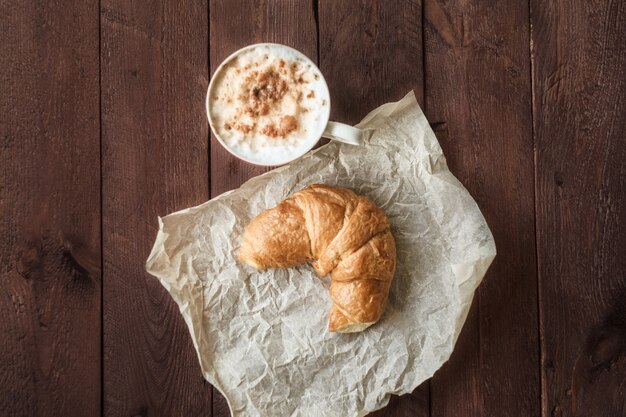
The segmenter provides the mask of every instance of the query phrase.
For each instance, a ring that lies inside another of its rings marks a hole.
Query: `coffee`
[[[268,165],[285,163],[310,149],[319,138],[328,119],[329,105],[328,89],[318,69],[305,57],[298,52],[280,45],[262,44],[241,50],[222,65],[214,79],[209,94],[209,110],[212,126],[218,136],[232,152],[254,162]]]

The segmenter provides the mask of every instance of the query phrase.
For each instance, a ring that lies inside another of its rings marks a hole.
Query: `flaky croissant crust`
[[[262,212],[246,227],[238,256],[240,261],[258,269],[293,267],[311,261],[316,273],[321,277],[331,274],[330,295],[334,302],[329,315],[329,331],[334,332],[356,332],[361,331],[378,321],[384,310],[390,286],[396,268],[396,249],[387,216],[367,198],[356,194],[348,189],[319,184],[314,184],[303,189],[273,208]]]

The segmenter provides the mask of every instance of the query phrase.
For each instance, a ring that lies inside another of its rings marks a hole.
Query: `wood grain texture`
[[[422,29],[422,7],[420,1],[400,1],[380,2],[343,0],[339,1],[319,0],[319,21],[320,67],[329,85],[331,97],[331,119],[354,124],[361,120],[369,111],[386,102],[398,100],[413,89],[421,103],[423,95]],[[389,406],[372,415],[378,416],[429,416],[429,386],[427,381],[411,394],[391,399]]]
[[[295,48],[304,53],[315,62],[317,62],[317,35],[314,11],[311,1],[297,0],[286,1],[276,0],[264,0],[252,2],[245,0],[210,0],[210,53],[211,73],[215,70],[224,59],[237,50],[250,44],[265,42],[281,43]],[[268,170],[268,169],[243,162],[231,155],[212,136],[211,143],[211,196],[214,197],[224,192],[238,187],[247,180]]]
[[[544,416],[626,416],[626,80],[626,4],[622,1],[539,1],[531,0],[534,88],[533,92],[536,157],[537,221],[541,311],[540,329],[542,337],[541,354],[543,387],[542,410]]]
[[[104,305],[104,416],[211,416],[212,400],[211,387],[204,379],[186,326],[174,302],[156,279],[145,272],[144,265],[157,232],[157,217],[205,201],[208,197],[208,130],[204,109],[204,97],[208,82],[208,4],[198,1],[166,1],[149,5],[119,0],[106,0],[101,5],[102,67],[103,199]]]
[[[92,416],[100,413],[100,330],[101,266],[100,229],[100,152],[98,64],[98,1],[70,1],[63,3],[1,1],[0,7],[0,161],[0,416]]]
[[[400,100],[409,90],[414,90],[419,102],[423,103],[422,1],[403,1],[397,0],[385,2],[359,0],[319,0],[320,67],[329,85],[331,97],[331,119],[342,122],[355,123],[359,121],[372,109],[386,102]]]
[[[538,416],[539,412],[540,381],[539,377],[537,315],[537,284],[534,221],[533,141],[532,132],[528,7],[527,2],[460,0],[425,0],[425,109],[443,148],[451,171],[461,180],[478,203],[494,235],[498,254],[479,289],[464,329],[450,360],[435,375],[431,383],[431,416]]]

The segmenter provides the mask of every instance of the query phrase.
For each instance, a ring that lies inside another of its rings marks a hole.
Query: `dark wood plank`
[[[239,0],[210,0],[210,57],[212,73],[227,56],[246,45],[263,42],[272,42],[284,44],[295,48],[304,53],[315,62],[317,62],[317,36],[314,10],[311,1],[299,0],[292,1],[270,0],[255,1]],[[211,196],[214,197],[224,192],[238,187],[247,180],[268,170],[267,168],[252,165],[239,160],[231,155],[212,136],[211,143]]]
[[[541,312],[541,351],[543,388],[542,411],[544,416],[626,416],[626,220],[626,4],[622,1],[541,1],[531,0],[532,39],[533,43],[534,119],[536,150],[536,173],[537,219]]]
[[[317,62],[317,34],[314,9],[310,1],[299,0],[286,2],[281,0],[266,0],[253,2],[245,0],[210,0],[210,64],[212,73],[228,55],[249,44],[265,42],[273,42],[288,45],[304,53],[315,62]],[[247,180],[268,170],[267,168],[252,165],[239,160],[228,153],[211,134],[211,196],[214,197],[224,192],[238,187]],[[214,389],[214,417],[230,416],[226,402],[218,391]]]
[[[331,119],[342,122],[355,123],[359,121],[372,109],[386,102],[400,100],[409,90],[414,90],[419,102],[423,103],[422,1],[403,1],[375,2],[364,0],[319,0],[320,67],[329,85],[331,97]]]
[[[470,191],[484,214],[495,238],[498,254],[479,289],[466,324],[451,358],[431,381],[431,416],[539,416],[540,381],[539,376],[536,260],[535,256],[533,154],[528,3],[508,1],[425,0],[425,72],[426,80],[425,111],[436,131],[452,171]]]
[[[112,416],[210,416],[212,402],[211,387],[203,378],[188,330],[175,304],[157,280],[145,272],[144,265],[157,231],[157,216],[203,202],[208,198],[208,130],[204,109],[204,97],[208,82],[208,4],[198,1],[165,1],[149,5],[119,0],[105,0],[101,5],[102,67],[104,282],[104,414]]]
[[[331,119],[348,123],[355,123],[361,120],[369,111],[386,102],[397,100],[413,89],[421,103],[423,94],[422,29],[422,1],[402,1],[380,2],[344,0],[339,1],[319,0],[319,12],[320,68],[329,84],[331,99]],[[425,382],[411,394],[392,399],[389,406],[373,414],[377,416],[429,416],[429,383]]]
[[[98,2],[80,0],[61,3],[1,1],[0,6],[0,159],[0,362],[0,416],[94,416],[100,413],[101,332],[100,166],[98,36]]]

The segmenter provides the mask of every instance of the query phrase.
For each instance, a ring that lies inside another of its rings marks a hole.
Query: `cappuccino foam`
[[[222,140],[234,153],[254,162],[269,164],[282,164],[306,152],[319,138],[328,118],[329,108],[328,90],[317,68],[293,50],[276,45],[260,45],[253,48],[244,50],[225,63],[213,81],[209,104],[213,128]]]

